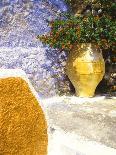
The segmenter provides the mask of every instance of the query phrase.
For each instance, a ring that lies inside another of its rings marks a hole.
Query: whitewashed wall
[[[62,82],[65,74],[63,69],[65,64],[66,54],[64,53],[60,54],[58,50],[51,49],[47,46],[43,45],[36,38],[37,35],[47,33],[50,29],[48,25],[47,21],[55,19],[61,11],[66,11],[66,7],[62,0],[24,0],[1,0],[0,3],[0,69],[4,68],[6,69],[19,68],[24,70],[31,81],[33,85],[39,94],[40,96],[47,97],[52,96],[58,94],[58,89],[62,90],[62,92],[69,88],[66,86],[69,85]]]

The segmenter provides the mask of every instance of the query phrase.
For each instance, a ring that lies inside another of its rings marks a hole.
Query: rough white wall
[[[56,0],[52,1],[52,0],[15,0],[12,1],[8,0],[2,0],[0,3],[0,68],[12,69],[13,68],[20,68],[24,70],[34,86],[40,96],[47,97],[52,96],[58,93],[57,82],[62,79],[64,75],[63,66],[66,64],[63,62],[66,58],[65,53],[60,54],[58,50],[51,49],[47,46],[42,45],[42,43],[37,40],[36,37],[38,34],[42,34],[47,33],[50,29],[47,22],[48,20],[52,20],[56,18],[61,10],[66,10],[65,6],[61,0],[59,2]],[[62,90],[63,88],[65,86],[62,86]]]

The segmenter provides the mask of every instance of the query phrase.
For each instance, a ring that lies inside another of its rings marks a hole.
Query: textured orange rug
[[[0,155],[47,155],[48,136],[47,133],[47,125],[44,114],[34,95],[32,93],[28,85],[23,79],[15,77],[10,78],[0,79]]]

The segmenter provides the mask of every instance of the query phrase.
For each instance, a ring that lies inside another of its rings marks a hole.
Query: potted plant
[[[116,21],[115,21],[113,16],[112,15],[112,11],[116,6],[114,2],[114,0],[111,1],[103,0],[94,1],[92,2],[88,1],[87,5],[88,7],[89,5],[89,10],[85,10],[79,15],[71,15],[65,16],[65,19],[57,19],[51,22],[50,23],[51,29],[50,33],[46,34],[42,36],[38,36],[39,39],[43,42],[50,45],[50,47],[56,48],[60,50],[60,51],[65,50],[69,53],[69,56],[67,62],[66,69],[66,73],[74,86],[76,91],[76,95],[82,97],[92,97],[94,94],[96,87],[98,84],[102,79],[105,71],[105,67],[104,60],[102,56],[101,49],[106,48],[110,48],[115,51],[115,45],[116,37],[115,39],[116,25]]]

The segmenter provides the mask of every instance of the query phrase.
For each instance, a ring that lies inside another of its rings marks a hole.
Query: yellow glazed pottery
[[[96,44],[87,43],[83,43],[77,46],[76,44],[74,48],[70,53],[67,61],[66,68],[66,73],[74,86],[75,87],[76,95],[80,97],[90,97],[94,96],[94,93],[97,86],[102,79],[105,72],[105,66],[104,59],[103,59],[101,51]]]

